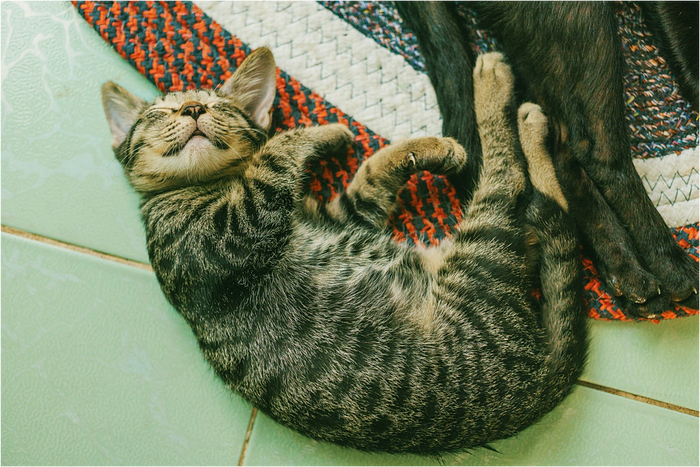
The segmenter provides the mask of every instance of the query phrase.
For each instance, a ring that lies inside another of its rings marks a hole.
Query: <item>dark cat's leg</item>
[[[698,266],[676,243],[664,221],[649,198],[633,165],[630,157],[622,87],[622,66],[609,67],[616,75],[594,76],[601,88],[593,92],[580,86],[574,89],[575,96],[581,102],[588,125],[589,135],[575,129],[571,131],[572,139],[568,144],[609,205],[626,227],[647,269],[660,281],[661,289],[671,300],[678,301],[686,298],[693,293],[698,281]],[[615,34],[605,45],[602,56],[611,57],[613,62],[622,62],[619,40]],[[617,280],[621,287],[631,287],[622,283],[632,276],[622,272],[619,276],[613,271],[605,271],[609,284]],[[578,118],[567,112],[565,125],[570,128],[578,124]],[[661,313],[663,305],[657,301],[656,307],[651,303],[645,314],[657,307]],[[626,292],[624,296],[636,303],[642,302]],[[613,15],[608,13],[612,27],[616,28],[617,24]],[[647,289],[647,298],[652,298],[658,293]],[[594,43],[589,50],[593,53],[593,47],[602,47]],[[583,83],[594,81],[586,78]],[[643,284],[634,284],[639,286],[644,290]],[[592,68],[594,63],[587,63]]]
[[[567,199],[571,200],[570,209],[574,218],[581,219],[579,226],[585,237],[584,242],[591,250],[595,256],[596,263],[615,296],[627,296],[631,300],[641,302],[645,301],[644,296],[637,296],[634,289],[627,289],[628,283],[618,281],[618,274],[622,277],[637,277],[632,284],[645,283],[644,289],[654,287],[658,287],[656,279],[645,271],[637,259],[638,253],[628,232],[621,224],[591,179],[566,145],[559,145],[554,160],[556,166],[557,174]]]
[[[698,33],[699,17],[699,1],[682,1],[680,2],[639,2],[644,15],[645,25],[652,30],[662,56],[668,63],[679,85],[682,97],[690,102],[694,110],[698,112],[699,60],[699,37]]]
[[[395,3],[405,26],[416,34],[429,77],[435,91],[443,122],[442,136],[454,138],[466,149],[469,159],[461,171],[447,177],[456,190],[461,200],[466,203],[478,179],[481,160],[481,145],[476,125],[472,94],[473,89],[472,76],[475,57],[470,47],[466,29],[452,2],[402,2]]]
[[[396,208],[397,194],[412,175],[421,170],[428,170],[437,174],[453,174],[461,169],[467,161],[467,156],[463,148],[452,138],[423,137],[408,140],[390,145],[380,150],[362,164],[346,191],[328,205],[327,210],[333,217],[343,222],[349,220],[379,228],[384,228],[390,215]]]
[[[660,289],[674,300],[681,300],[693,293],[697,283],[698,272],[697,265],[675,242],[668,228],[648,197],[631,161],[624,112],[622,77],[623,61],[614,14],[610,5],[594,2],[524,4],[514,2],[482,5],[484,16],[497,30],[501,44],[523,78],[535,100],[546,110],[554,127],[558,129],[559,139],[564,142],[595,186],[588,186],[587,178],[562,180],[566,194],[580,195],[569,198],[579,226],[585,234],[605,272],[607,282],[630,299],[640,303],[657,297]],[[554,153],[555,165],[561,167],[560,154]]]

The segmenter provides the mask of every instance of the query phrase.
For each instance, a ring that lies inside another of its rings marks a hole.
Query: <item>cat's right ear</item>
[[[111,82],[106,82],[102,88],[102,101],[104,109],[110,128],[112,136],[112,146],[115,150],[122,144],[139,115],[145,106],[146,102],[115,83]]]

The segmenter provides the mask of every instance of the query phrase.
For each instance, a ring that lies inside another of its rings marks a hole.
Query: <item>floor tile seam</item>
[[[77,245],[57,240],[51,238],[8,226],[2,225],[0,230],[5,233],[41,243],[51,245],[60,248],[129,266],[153,272],[153,268],[149,265]],[[693,409],[635,394],[625,391],[601,385],[583,380],[578,380],[577,384],[591,389],[626,398],[640,402],[697,417],[699,417],[699,411]],[[239,461],[240,466],[244,459],[247,446],[257,413],[257,408],[254,408],[252,413],[241,454]]]
[[[4,233],[60,248],[66,250],[94,257],[151,272],[153,272],[152,267],[148,264],[139,262],[74,244],[69,243],[33,233],[24,230],[2,225],[0,230]]]
[[[700,415],[698,410],[693,409],[647,397],[635,394],[625,391],[601,385],[583,380],[578,380],[577,384],[584,387],[603,392],[620,397],[622,397],[658,407],[696,417]]]

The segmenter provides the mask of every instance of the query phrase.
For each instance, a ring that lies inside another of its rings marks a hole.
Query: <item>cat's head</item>
[[[272,52],[266,48],[259,48],[249,55],[231,77],[217,90],[195,90],[166,94],[149,104],[111,81],[102,87],[102,101],[112,135],[112,146],[132,186],[141,193],[154,192],[201,183],[218,178],[249,158],[266,141],[271,122],[271,112],[276,89],[276,68]]]

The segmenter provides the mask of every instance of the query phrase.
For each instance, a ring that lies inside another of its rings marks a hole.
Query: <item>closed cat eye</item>
[[[164,113],[172,113],[176,110],[168,107],[160,107],[158,108],[153,108],[149,109],[146,113],[146,115],[153,113],[159,112]]]

